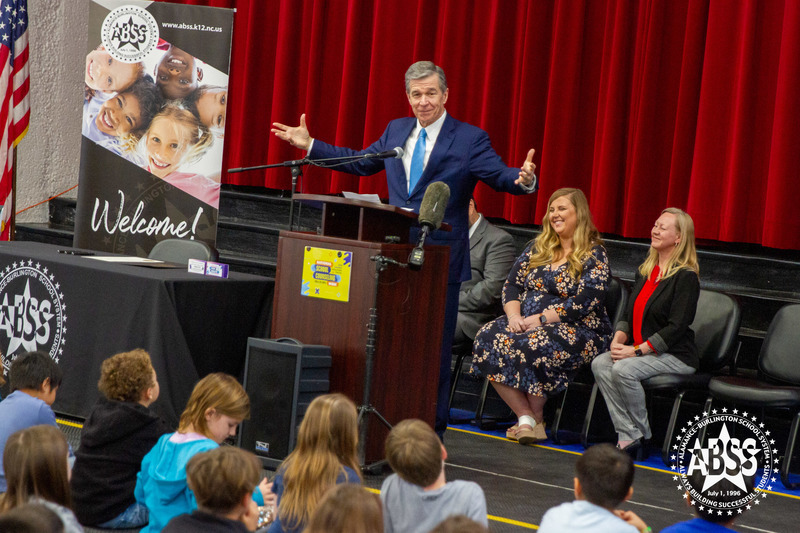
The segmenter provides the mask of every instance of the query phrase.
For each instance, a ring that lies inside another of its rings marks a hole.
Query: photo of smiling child
[[[204,85],[199,87],[184,99],[185,106],[195,114],[200,120],[202,124],[208,128],[215,136],[224,137],[224,133],[226,121],[227,93],[227,87],[212,85]]]
[[[160,42],[158,48],[167,49],[155,68],[155,79],[157,85],[166,99],[176,100],[185,98],[193,91],[198,88],[199,83],[203,78],[203,70],[192,55],[169,43]]]
[[[200,160],[213,142],[213,136],[194,114],[178,104],[169,103],[152,119],[146,133],[139,144],[139,150],[144,156],[142,166],[152,174],[215,208],[219,206],[220,185],[218,181],[199,173],[189,172],[180,172],[181,167]]]
[[[85,85],[92,91],[102,91],[108,98],[112,93],[125,90],[144,75],[144,66],[142,62],[132,63],[124,63],[114,58],[101,45],[87,54],[85,70]]]
[[[132,151],[156,114],[162,108],[163,98],[149,76],[145,76],[125,90],[114,95],[104,101],[94,98],[85,101],[84,107],[82,131],[83,135],[119,155]]]

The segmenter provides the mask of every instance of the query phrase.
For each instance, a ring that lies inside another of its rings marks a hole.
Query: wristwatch
[[[634,349],[635,356],[640,357],[638,356],[643,356],[643,352],[640,348],[640,345],[636,345],[635,344]]]
[[[545,325],[547,323],[547,319],[545,315],[542,313],[539,318],[540,318],[540,321],[541,325]]]

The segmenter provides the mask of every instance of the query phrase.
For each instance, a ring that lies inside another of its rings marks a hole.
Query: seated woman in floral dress
[[[580,189],[562,188],[553,193],[548,204],[548,211],[542,222],[542,232],[525,250],[515,263],[503,288],[503,302],[505,315],[487,324],[479,331],[474,343],[472,373],[485,376],[517,416],[519,421],[507,431],[507,437],[526,445],[547,439],[542,411],[547,398],[563,390],[581,367],[589,364],[596,355],[606,351],[610,340],[611,326],[604,305],[610,271],[600,235],[593,223],[585,195]]]

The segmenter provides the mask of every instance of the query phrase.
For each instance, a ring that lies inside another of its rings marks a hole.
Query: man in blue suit
[[[457,315],[460,283],[470,279],[468,203],[477,182],[482,181],[496,190],[518,195],[537,191],[537,181],[533,160],[534,150],[530,149],[522,168],[508,168],[492,147],[487,133],[477,127],[458,121],[447,114],[444,108],[449,92],[443,69],[428,61],[420,61],[410,66],[405,75],[405,86],[408,100],[415,116],[393,120],[388,125],[381,138],[364,150],[359,151],[333,146],[311,137],[306,126],[305,115],[301,115],[299,126],[295,127],[274,123],[271,131],[278,137],[308,152],[308,158],[315,159],[382,152],[400,147],[405,151],[402,159],[367,159],[335,167],[341,171],[361,175],[370,175],[386,170],[390,204],[419,211],[426,187],[435,181],[445,182],[450,188],[450,197],[443,220],[452,226],[452,231],[433,231],[426,243],[450,246],[450,257],[446,306],[441,350],[436,426],[437,432],[441,437],[447,425],[451,350]]]

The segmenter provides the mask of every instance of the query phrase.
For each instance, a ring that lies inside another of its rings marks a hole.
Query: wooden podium
[[[365,369],[370,311],[376,298],[375,291],[376,262],[370,258],[380,255],[405,264],[413,247],[408,242],[410,229],[416,222],[417,214],[392,206],[329,196],[296,194],[294,199],[322,204],[322,234],[281,231],[278,248],[277,268],[271,338],[292,337],[304,343],[331,346],[333,362],[330,374],[331,392],[343,392],[358,405],[362,404],[365,381]],[[417,271],[391,264],[379,275],[375,353],[373,360],[370,404],[393,425],[406,418],[420,418],[433,426],[435,419],[441,340],[445,306],[449,251],[447,246],[426,246],[424,266]],[[352,252],[352,261],[349,300],[345,302],[301,295],[305,247],[312,247]],[[365,463],[371,463],[381,459],[388,430],[374,417],[370,417],[365,449]],[[386,242],[389,236],[399,237],[400,245]]]

